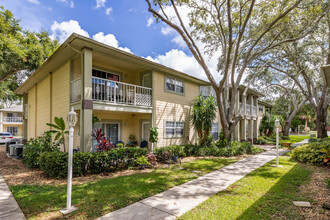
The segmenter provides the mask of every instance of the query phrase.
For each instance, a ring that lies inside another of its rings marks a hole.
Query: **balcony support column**
[[[0,132],[3,132],[3,112],[0,112]]]
[[[240,135],[241,133],[241,141],[246,141],[246,96],[242,96],[242,100],[243,112],[243,118],[240,122],[240,126],[241,130]]]
[[[92,50],[88,48],[83,48],[81,52],[82,77],[81,78],[81,97],[80,120],[80,148],[82,152],[87,152],[92,150],[92,141],[91,137],[92,131],[92,114],[93,110],[92,89]]]
[[[251,120],[248,121],[248,138],[252,140],[253,138],[253,115],[252,117],[253,113],[253,98],[255,98],[251,95],[249,96],[250,110]]]
[[[240,92],[238,89],[237,94],[235,106],[235,114],[237,117],[240,113],[240,105],[239,107],[240,101],[239,102],[240,96]],[[234,141],[235,139],[236,141],[239,140],[239,122],[238,122],[235,127]]]
[[[259,110],[258,101],[258,97],[255,98],[256,114],[256,120],[254,122],[254,138],[257,139],[258,139],[259,126],[258,119],[259,118],[258,115]]]

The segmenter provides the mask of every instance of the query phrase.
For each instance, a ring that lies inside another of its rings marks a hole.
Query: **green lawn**
[[[114,178],[99,180],[95,182],[78,185],[73,186],[72,204],[78,208],[78,211],[64,217],[72,219],[94,219],[110,212],[121,208],[158,193],[162,192],[168,189],[199,177],[199,176],[221,168],[230,164],[236,161],[235,159],[201,159],[201,160],[189,162],[182,165],[186,169],[182,170],[176,169],[173,165],[170,170],[166,168],[158,169],[148,173],[139,173],[127,176],[122,176]],[[27,218],[31,219],[52,218],[61,218],[62,216],[58,210],[66,207],[66,186],[46,185],[41,186],[37,185],[23,185],[21,186],[11,186],[10,188],[15,198],[19,204]],[[196,174],[191,171],[198,170],[202,172]]]
[[[212,197],[189,212],[183,215],[180,219],[303,219],[299,214],[297,208],[293,206],[293,201],[312,201],[311,199],[304,196],[299,193],[299,186],[307,182],[310,178],[312,171],[286,157],[280,157],[280,165],[284,166],[281,168],[271,167],[275,160],[254,171],[239,181],[230,186],[227,190],[223,191]]]
[[[294,143],[295,143],[305,140],[303,139],[308,139],[311,137],[308,135],[299,135],[299,138],[298,135],[291,135],[289,136],[290,140],[289,142]],[[283,141],[280,142],[287,142],[289,141],[287,140],[283,140]]]

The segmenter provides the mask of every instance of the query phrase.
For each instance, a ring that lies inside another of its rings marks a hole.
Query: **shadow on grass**
[[[256,172],[249,175],[252,176],[258,176],[265,179],[270,180],[280,178],[276,183],[276,184],[269,189],[266,194],[256,201],[237,218],[241,220],[244,219],[282,219],[283,217],[287,219],[301,219],[297,209],[293,206],[293,201],[305,201],[309,199],[299,193],[299,186],[305,183],[310,179],[310,174],[313,172],[304,168],[298,164],[294,165],[286,174],[281,177],[280,172],[274,171],[275,167],[270,167],[270,163],[267,166],[263,167]],[[286,166],[290,165],[290,161],[281,160],[281,165]],[[271,163],[275,165],[275,162]],[[281,168],[275,168],[278,169],[283,169]]]
[[[201,170],[202,175],[235,162],[235,159],[204,159],[199,161],[195,161],[183,164],[184,170],[179,170],[172,167],[172,169],[160,169],[147,173],[139,173],[127,176],[121,176],[113,178],[99,180],[95,182],[87,183],[79,185],[73,185],[72,194],[72,204],[79,209],[75,212],[64,217],[67,218],[76,218],[93,219],[113,211],[124,207],[173,187],[197,178],[197,176],[190,170]],[[50,215],[53,211],[54,219],[62,216],[57,212],[66,206],[66,186],[44,185],[25,185],[21,186],[12,186],[10,188],[23,211],[27,217],[40,217]]]

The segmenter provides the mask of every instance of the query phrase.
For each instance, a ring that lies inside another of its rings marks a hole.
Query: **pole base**
[[[68,214],[77,210],[78,208],[73,206],[72,205],[70,209],[65,208],[60,210],[60,212],[64,215]]]
[[[279,165],[277,166],[276,164],[272,164],[274,165],[271,165],[271,167],[277,167],[282,168],[284,166]]]

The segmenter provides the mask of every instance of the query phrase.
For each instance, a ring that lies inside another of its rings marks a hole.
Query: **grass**
[[[291,135],[289,136],[290,140],[283,140],[279,142],[286,142],[295,143],[305,140],[303,139],[308,139],[311,137],[308,135],[299,135],[299,138],[298,135]]]
[[[183,215],[180,219],[302,219],[297,208],[293,206],[293,201],[309,201],[313,200],[299,193],[299,186],[307,182],[310,178],[312,171],[286,157],[280,157],[280,165],[284,165],[282,168],[270,167],[276,162],[272,161],[252,172],[244,178],[230,186],[227,190],[223,191],[212,197],[189,212]]]
[[[171,166],[171,169],[166,168],[158,169],[145,173],[139,173],[126,176],[121,176],[114,178],[104,179],[89,183],[78,185],[74,185],[72,191],[72,204],[79,209],[64,218],[73,219],[93,219],[136,202],[153,195],[164,191],[168,189],[199,177],[199,176],[221,168],[230,164],[238,160],[228,158],[224,159],[215,158],[213,159],[202,159],[182,164],[183,170],[175,169],[176,166]],[[59,218],[63,217],[58,211],[66,206],[66,186],[46,185],[22,185],[18,186],[11,186],[10,189],[21,208],[28,219],[55,218]],[[191,171],[198,170],[202,172],[196,174]]]

